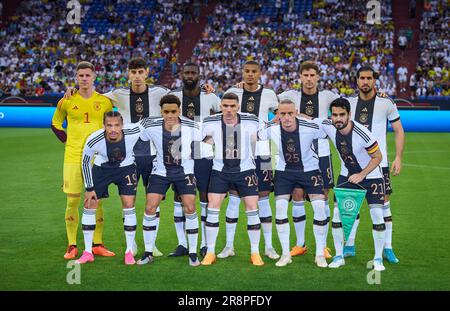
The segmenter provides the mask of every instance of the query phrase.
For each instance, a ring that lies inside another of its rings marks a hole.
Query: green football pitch
[[[385,262],[386,271],[381,273],[379,280],[381,284],[369,284],[366,264],[373,256],[373,245],[370,216],[365,203],[362,208],[360,225],[356,241],[357,257],[346,260],[346,265],[338,270],[317,268],[313,256],[315,246],[312,230],[312,208],[307,204],[307,230],[306,240],[310,250],[306,255],[294,258],[292,264],[282,268],[275,267],[275,261],[264,258],[266,265],[262,267],[252,266],[249,262],[249,244],[246,229],[246,219],[242,207],[235,244],[236,257],[220,260],[213,266],[189,267],[187,257],[179,258],[157,257],[153,264],[142,266],[124,266],[123,259],[125,240],[122,225],[122,212],[115,187],[110,187],[110,198],[105,201],[105,244],[118,254],[112,258],[96,258],[95,263],[81,266],[80,274],[80,284],[67,284],[67,274],[73,270],[67,268],[68,262],[63,259],[66,246],[66,237],[64,220],[65,196],[61,190],[62,179],[63,147],[49,129],[24,129],[2,128],[0,132],[0,196],[2,200],[0,211],[0,290],[244,290],[249,291],[276,290],[450,290],[450,177],[450,133],[407,133],[402,174],[392,178],[394,192],[391,201],[394,224],[393,245],[400,262],[397,266]],[[177,243],[173,220],[172,193],[161,206],[161,221],[157,242],[158,248],[166,255],[174,249]],[[144,203],[144,190],[139,185],[136,208],[138,215],[137,241],[140,255],[143,251],[142,232],[142,218]],[[216,250],[220,251],[225,245],[225,202],[222,208],[220,230]],[[280,246],[274,224],[273,231],[274,247],[280,252]],[[394,150],[393,136],[390,132],[388,139],[390,150]],[[78,245],[83,245],[81,228],[78,233]],[[328,236],[328,245],[333,249],[331,230]],[[334,156],[335,176],[338,171],[339,165]],[[295,234],[291,226],[291,246],[294,242]],[[261,237],[261,252],[263,252],[263,237]]]

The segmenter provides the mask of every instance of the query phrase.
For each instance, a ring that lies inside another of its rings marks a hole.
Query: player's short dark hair
[[[182,106],[181,105],[180,99],[177,96],[170,94],[163,96],[160,101],[160,107],[163,107],[164,104],[177,104],[178,107]]]
[[[365,64],[359,68],[357,72],[356,77],[359,78],[361,72],[367,71],[371,71],[373,73],[373,77],[374,79],[378,79],[378,74],[373,67],[367,64]]]
[[[249,60],[245,62],[244,65],[244,66],[249,65],[254,65],[258,67],[260,69],[261,69],[261,65],[256,61],[254,60]]]
[[[94,65],[90,62],[86,61],[82,61],[77,64],[76,71],[77,71],[81,69],[91,69],[94,73],[95,71]]]
[[[112,111],[105,112],[103,118],[103,124],[106,124],[106,118],[115,117],[120,117],[122,125],[123,123],[123,118],[121,114],[120,113],[120,112],[112,110]]]
[[[147,68],[147,66],[146,62],[143,58],[139,57],[136,57],[131,59],[128,64],[128,68],[129,70],[143,68]]]
[[[318,75],[319,73],[319,68],[317,64],[315,62],[311,61],[305,61],[301,63],[300,68],[300,75],[303,71],[312,69],[315,70]]]
[[[200,68],[198,64],[192,62],[188,62],[183,65],[183,69],[190,66],[195,67],[196,67],[198,72],[200,72]]]
[[[227,93],[222,96],[222,100],[226,100],[224,99],[231,100],[235,100],[239,105],[239,99],[238,95],[234,94],[236,93],[229,92],[231,93]]]
[[[341,97],[341,98],[334,99],[330,105],[330,112],[331,112],[333,107],[336,107],[345,109],[348,112],[346,113],[350,113],[351,108],[350,103],[347,99]]]

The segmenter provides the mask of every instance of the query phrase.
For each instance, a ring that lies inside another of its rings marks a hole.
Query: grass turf
[[[264,257],[266,265],[262,267],[255,267],[249,264],[249,244],[246,229],[246,219],[242,207],[235,241],[236,257],[220,260],[214,266],[189,267],[187,257],[179,258],[157,257],[154,263],[146,266],[124,266],[123,255],[125,244],[120,203],[115,187],[110,187],[110,198],[105,201],[105,225],[104,240],[106,245],[118,254],[112,258],[96,258],[95,263],[81,266],[81,284],[68,285],[66,281],[68,262],[62,258],[66,245],[66,237],[64,220],[65,196],[61,191],[62,177],[63,146],[48,129],[30,129],[0,128],[0,196],[3,202],[0,212],[0,290],[248,290],[281,290],[285,291],[298,290],[450,290],[450,268],[447,257],[450,243],[449,209],[450,169],[450,133],[407,133],[407,140],[401,176],[392,178],[394,192],[391,201],[394,222],[393,245],[401,264],[395,265],[385,263],[387,270],[381,274],[381,285],[368,285],[366,264],[373,256],[373,245],[370,216],[366,204],[362,208],[361,221],[356,240],[357,257],[346,260],[346,265],[338,270],[317,268],[313,262],[315,245],[312,230],[312,208],[307,203],[307,216],[306,239],[309,250],[305,256],[295,257],[292,264],[283,268],[276,268],[272,260]],[[172,194],[168,193],[167,199],[161,206],[161,222],[156,245],[166,255],[174,249],[177,243],[173,221]],[[140,255],[143,251],[142,230],[142,218],[144,202],[143,188],[140,184],[137,199],[138,230],[136,235]],[[219,253],[225,244],[225,202],[222,207],[220,230],[216,249]],[[276,249],[281,251],[274,224],[273,231],[273,242]],[[83,248],[81,228],[78,233],[78,244]],[[295,232],[291,225],[291,246],[295,241]],[[392,133],[388,137],[389,146],[394,150]],[[328,245],[333,249],[331,230],[328,236]],[[339,165],[335,156],[335,176],[338,172]],[[263,236],[261,236],[261,253],[264,247]]]

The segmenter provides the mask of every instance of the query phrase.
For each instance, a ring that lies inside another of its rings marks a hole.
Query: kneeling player
[[[290,99],[280,101],[278,109],[280,124],[272,122],[259,131],[259,139],[264,140],[272,139],[272,154],[276,154],[275,188],[276,204],[276,225],[282,248],[282,255],[276,265],[280,267],[292,263],[289,245],[290,229],[287,215],[289,198],[294,188],[303,197],[305,193],[309,195],[314,211],[314,224],[313,228],[316,244],[316,252],[315,261],[318,267],[328,267],[323,251],[326,243],[326,229],[327,219],[325,209],[325,198],[321,173],[319,169],[319,162],[313,149],[311,148],[314,140],[325,136],[317,124],[296,117],[297,111],[294,103]]]
[[[239,97],[233,93],[228,93],[223,96],[221,103],[221,109],[224,113],[204,118],[202,136],[209,138],[208,142],[215,145],[215,151],[208,195],[208,207],[206,223],[206,232],[207,252],[202,262],[203,265],[211,265],[216,261],[215,246],[219,228],[219,213],[221,205],[227,193],[232,189],[237,190],[245,205],[248,222],[247,228],[251,247],[251,261],[253,265],[260,266],[265,265],[259,253],[260,231],[261,225],[257,210],[258,198],[258,181],[255,170],[253,146],[256,142],[256,135],[260,121],[256,116],[245,113],[239,113]]]
[[[82,171],[86,188],[82,224],[85,246],[85,250],[82,255],[76,262],[82,264],[95,261],[92,252],[92,240],[96,222],[95,217],[96,210],[100,199],[109,197],[108,186],[113,183],[117,185],[122,203],[124,218],[124,226],[126,241],[125,264],[130,265],[135,264],[133,253],[133,246],[135,242],[136,222],[135,201],[137,181],[133,153],[133,148],[141,134],[142,126],[138,124],[129,124],[124,129],[122,115],[114,110],[104,114],[104,128],[95,132],[88,137],[84,147],[82,161]],[[94,166],[90,165],[95,154]]]
[[[141,138],[144,142],[150,140],[154,143],[156,150],[156,165],[153,170],[147,188],[146,207],[144,215],[143,224],[145,251],[138,264],[146,264],[154,261],[152,252],[155,244],[157,225],[156,210],[170,186],[174,186],[181,197],[186,219],[186,233],[188,237],[189,249],[189,262],[192,267],[200,265],[197,255],[197,244],[199,224],[195,206],[196,182],[193,172],[194,168],[193,151],[193,142],[201,140],[199,125],[195,122],[180,116],[180,99],[174,95],[165,95],[160,102],[162,118],[152,120],[148,119],[143,122],[145,129]]]
[[[339,154],[341,161],[341,171],[338,181],[338,185],[342,184],[341,187],[358,188],[358,184],[367,190],[366,199],[368,203],[373,224],[372,234],[374,239],[375,253],[373,261],[373,266],[376,271],[381,271],[385,270],[383,263],[382,255],[385,237],[385,224],[383,216],[384,190],[384,185],[382,172],[379,166],[382,160],[382,155],[379,149],[378,144],[371,132],[362,125],[354,121],[351,121],[350,104],[348,100],[340,98],[333,101],[330,106],[332,123],[329,120],[319,121],[317,123],[333,142]],[[333,260],[329,265],[330,268],[337,268],[345,264],[343,253],[343,230],[339,211],[335,202],[332,224],[332,232],[336,251],[336,255]]]

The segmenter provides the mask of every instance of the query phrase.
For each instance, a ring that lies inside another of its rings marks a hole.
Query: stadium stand
[[[394,35],[404,34],[408,40],[408,49],[417,51],[416,45],[410,46],[412,40],[418,40],[410,28],[394,28],[392,10],[400,5],[396,0],[381,0],[381,24],[368,25],[366,2],[351,0],[344,1],[330,0],[284,0],[268,1],[243,0],[219,1],[214,11],[215,0],[116,0],[81,0],[81,26],[67,24],[67,0],[23,0],[18,6],[15,13],[0,26],[1,49],[0,56],[0,95],[17,96],[35,96],[59,94],[68,86],[74,85],[73,69],[79,60],[91,60],[96,64],[99,75],[96,84],[97,91],[106,92],[112,88],[127,85],[128,81],[125,75],[127,61],[134,56],[141,56],[147,59],[150,65],[149,83],[163,83],[174,88],[181,85],[178,75],[181,63],[189,59],[190,54],[185,52],[187,45],[197,41],[191,30],[204,26],[202,20],[208,20],[200,39],[193,49],[191,59],[201,65],[205,80],[214,85],[219,93],[241,80],[241,68],[244,61],[252,58],[262,62],[264,70],[261,83],[278,91],[299,88],[299,66],[302,61],[312,59],[320,63],[322,88],[331,89],[341,94],[351,95],[354,89],[356,71],[362,63],[371,63],[381,74],[377,87],[393,97],[400,95],[405,98],[415,94],[420,99],[449,99],[450,94],[448,82],[449,44],[447,33],[449,18],[448,4],[445,0],[419,1],[418,15],[423,15],[420,27],[420,58],[416,66],[415,60],[408,64],[406,92],[399,92],[403,87],[397,82],[398,70],[406,63],[398,61],[393,52],[398,40]],[[199,9],[209,3],[213,13]]]
[[[417,96],[419,100],[429,99],[434,100],[439,99],[450,100],[449,78],[450,46],[450,40],[448,35],[448,31],[450,24],[450,14],[448,1],[444,0],[433,0],[425,2],[420,29],[420,57],[412,83]]]
[[[49,1],[31,0],[22,2],[5,27],[0,32],[2,49],[0,53],[0,66],[1,70],[0,83],[3,94],[26,96],[60,93],[68,86],[74,84],[74,67],[79,60],[89,60],[95,64],[98,74],[96,89],[104,93],[114,87],[126,85],[127,81],[125,74],[128,60],[134,56],[141,56],[148,60],[150,65],[149,83],[156,82],[166,63],[176,51],[178,36],[184,19],[192,19],[191,13],[187,9],[191,0],[166,1],[162,0],[140,0],[136,1],[120,0],[115,3],[105,0],[81,1],[81,27],[69,25],[66,21],[67,9],[67,1]]]
[[[395,68],[392,57],[394,33],[390,1],[382,1],[382,23],[378,25],[369,25],[365,23],[367,10],[363,1],[348,1],[344,4],[339,1],[277,1],[247,1],[224,2],[217,6],[214,15],[210,17],[203,37],[193,51],[193,59],[203,66],[205,78],[218,89],[219,93],[240,80],[242,62],[248,59],[260,60],[263,64],[264,70],[262,77],[262,83],[276,91],[299,87],[299,66],[302,61],[312,59],[320,63],[322,78],[322,87],[332,89],[342,94],[351,95],[355,86],[354,76],[361,63],[369,62],[381,73],[379,89],[386,91],[390,95],[395,95]]]

